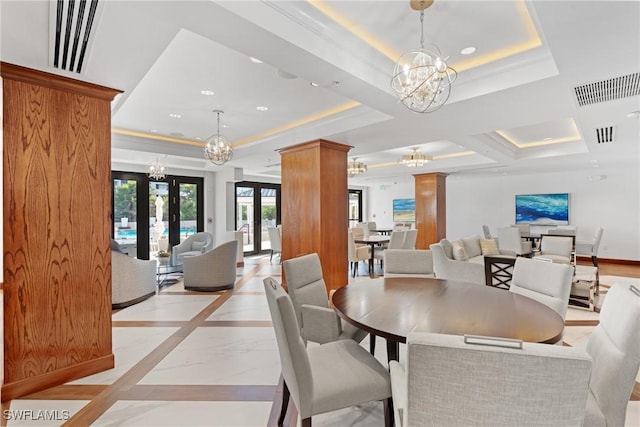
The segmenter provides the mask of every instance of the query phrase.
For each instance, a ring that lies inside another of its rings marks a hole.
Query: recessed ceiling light
[[[266,106],[259,106],[255,108],[259,111],[267,111],[268,109],[268,107]]]
[[[627,114],[627,117],[632,118],[640,118],[640,110],[636,110],[638,111],[633,111]]]
[[[260,64],[264,62],[254,57],[250,57],[250,59],[252,62]]]
[[[314,82],[310,82],[310,85],[314,87],[319,87],[319,84]]]
[[[463,49],[462,49],[460,53],[463,55],[470,55],[476,52],[476,48],[472,46],[470,46]]]
[[[203,95],[207,96],[211,96],[215,95],[214,91],[210,90],[202,90],[199,92]]]
[[[225,128],[229,128],[229,126],[225,124],[222,124],[221,127],[227,129]]]
[[[175,113],[171,113],[170,115],[169,113],[169,117],[179,119],[182,117],[180,114]]]
[[[546,137],[542,140],[545,141],[549,141],[553,139],[552,137]]]
[[[195,140],[199,140],[199,141],[203,140],[203,138],[199,136],[197,136],[196,135]]]
[[[153,133],[157,133],[159,131],[156,129],[149,129],[149,132]]]

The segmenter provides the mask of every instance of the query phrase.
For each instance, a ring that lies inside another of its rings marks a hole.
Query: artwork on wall
[[[393,222],[415,222],[415,199],[393,199]]]
[[[541,194],[515,195],[515,220],[516,224],[551,225],[565,225],[569,224],[569,193],[558,193],[556,194]]]

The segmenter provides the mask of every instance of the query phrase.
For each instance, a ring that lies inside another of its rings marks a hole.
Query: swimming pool
[[[135,239],[137,236],[137,230],[133,229],[116,230],[116,238],[129,239]],[[196,227],[190,227],[188,228],[180,228],[180,235],[183,236],[191,235],[196,233]],[[168,230],[164,229],[163,236],[168,236]]]

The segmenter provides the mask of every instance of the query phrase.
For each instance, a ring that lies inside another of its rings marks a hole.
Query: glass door
[[[169,216],[169,242],[171,246],[179,244],[189,236],[204,230],[204,213],[203,178],[175,177],[171,177],[169,181],[169,203],[170,207]]]
[[[236,184],[236,230],[243,232],[243,250],[246,255],[256,254],[267,251],[271,248],[268,231],[268,227],[274,227],[280,224],[280,185],[254,182],[242,182]]]
[[[362,222],[363,213],[362,202],[362,190],[358,190],[348,189],[348,195],[349,199],[348,204],[349,214],[348,212],[349,223],[349,227],[352,228],[357,226],[359,222]]]
[[[149,181],[149,243],[149,254],[150,258],[155,258],[158,251],[169,251],[169,183],[164,181]]]
[[[131,256],[137,256],[138,231],[138,208],[137,204],[139,184],[136,176],[130,176],[122,175],[113,178],[113,231],[112,235],[124,251]]]

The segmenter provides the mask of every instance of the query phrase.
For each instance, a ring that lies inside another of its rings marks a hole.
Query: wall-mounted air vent
[[[614,137],[614,127],[612,126],[606,126],[608,127],[604,127],[596,129],[597,141],[597,143],[605,143],[612,142]]]
[[[50,44],[51,52],[50,65],[56,68],[81,73],[84,64],[88,55],[88,51],[93,37],[91,32],[96,26],[96,17],[99,7],[99,0],[59,0],[50,2]]]
[[[619,99],[627,97],[640,95],[640,72],[601,81],[578,86],[574,88],[575,93],[579,106],[583,106],[603,102]]]

